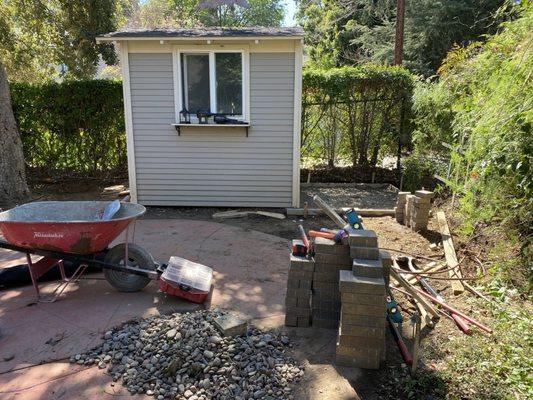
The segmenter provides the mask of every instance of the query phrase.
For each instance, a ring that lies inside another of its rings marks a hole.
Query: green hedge
[[[400,136],[404,144],[408,139],[408,127],[406,123],[410,112],[410,104],[415,78],[408,71],[400,67],[395,67],[365,64],[360,66],[325,69],[305,69],[303,75],[302,149],[302,156],[321,160],[332,166],[341,159],[350,159],[353,166],[375,166],[379,159],[386,154],[397,154]]]
[[[100,176],[125,171],[127,166],[122,88],[121,82],[106,80],[52,82],[41,84],[11,83],[11,91],[14,114],[20,130],[26,163],[30,170],[44,176],[50,176],[82,174],[86,176]]]

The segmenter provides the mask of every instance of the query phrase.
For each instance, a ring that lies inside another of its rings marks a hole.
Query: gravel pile
[[[199,311],[193,313],[166,315],[130,322],[115,330],[106,332],[103,345],[88,352],[71,358],[70,362],[85,365],[97,364],[100,369],[106,368],[115,382],[120,380],[130,393],[143,393],[159,399],[183,399],[196,400],[219,399],[293,399],[289,384],[299,380],[304,374],[304,367],[296,365],[284,352],[290,345],[288,337],[277,333],[266,333],[251,328],[246,336],[222,337],[211,321],[224,313],[216,311]]]

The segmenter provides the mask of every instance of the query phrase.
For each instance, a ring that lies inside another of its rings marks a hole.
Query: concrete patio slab
[[[29,286],[0,292],[0,399],[109,399],[118,396],[131,398],[118,383],[113,384],[110,378],[97,368],[87,368],[69,364],[60,360],[93,347],[101,341],[102,334],[110,328],[133,318],[165,313],[191,311],[202,307],[159,292],[155,283],[149,284],[143,291],[135,293],[119,293],[105,281],[102,274],[93,274],[68,288],[65,296],[55,303],[36,303],[33,288]],[[256,325],[266,328],[280,328],[283,324],[288,255],[288,244],[286,240],[275,236],[222,224],[193,220],[139,220],[135,230],[135,241],[151,252],[155,259],[164,262],[173,254],[213,267],[215,289],[207,306],[230,309],[253,321]],[[347,381],[329,364],[328,377],[335,380],[335,385],[320,384],[324,365],[303,361],[307,366],[312,384],[297,388],[297,399],[352,399],[358,397]],[[334,343],[335,332],[325,331],[318,335],[309,329],[309,336],[295,337],[296,343],[301,350],[297,357],[304,360],[325,345]],[[0,251],[0,268],[10,264],[17,257],[12,253]],[[45,293],[53,290],[54,282],[41,285]],[[295,329],[290,335],[298,335]]]

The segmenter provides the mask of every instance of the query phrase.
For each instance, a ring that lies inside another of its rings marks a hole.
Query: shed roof
[[[249,27],[229,28],[201,27],[199,28],[166,28],[144,29],[125,29],[118,31],[112,32],[99,36],[97,40],[118,40],[122,39],[126,40],[131,39],[158,39],[162,38],[175,39],[190,39],[213,38],[298,38],[303,37],[303,29],[299,27]]]

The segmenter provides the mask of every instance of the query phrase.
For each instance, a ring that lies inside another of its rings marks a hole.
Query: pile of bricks
[[[336,244],[333,240],[317,237],[314,243],[315,256],[314,254],[315,264],[312,291],[312,326],[321,328],[337,329],[339,325],[341,302],[339,288],[339,271],[351,268],[352,262],[349,244]]]
[[[285,300],[286,311],[285,322],[285,326],[298,327],[309,327],[311,323],[311,297],[314,271],[315,269],[315,262],[312,258],[302,257],[298,257],[291,254],[287,285],[287,290]]]
[[[386,298],[386,281],[390,267],[391,259],[389,253],[379,251],[376,232],[368,230],[357,230],[349,234],[350,252],[353,257],[352,270],[346,270],[340,271],[339,289],[341,294],[341,317],[336,352],[336,361],[338,365],[354,366],[362,368],[375,369],[379,368],[380,361],[385,359]]]
[[[433,192],[424,190],[417,190],[414,195],[407,192],[399,192],[395,210],[395,216],[397,221],[409,227],[415,231],[422,231],[427,229],[429,218],[429,213],[431,206],[431,200],[433,196]]]

